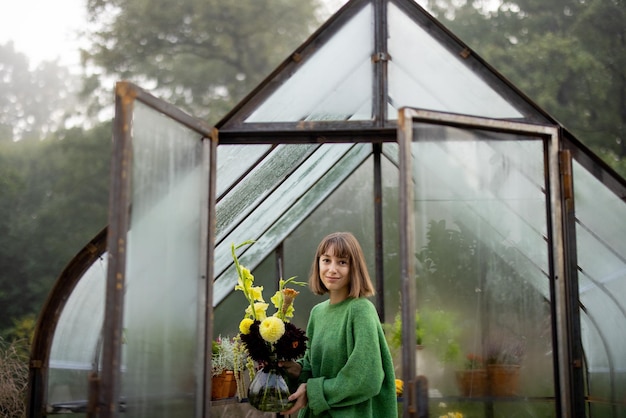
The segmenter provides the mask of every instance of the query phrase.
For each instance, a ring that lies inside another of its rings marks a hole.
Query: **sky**
[[[32,68],[44,60],[48,61],[58,59],[60,64],[71,68],[79,68],[79,53],[80,39],[76,32],[87,25],[85,8],[87,0],[0,0],[0,46],[12,40],[16,50],[28,56]],[[330,10],[334,11],[348,0],[324,0]]]
[[[0,44],[5,44],[9,41],[13,41],[16,50],[27,55],[32,67],[44,60],[59,60],[60,64],[70,67],[78,66],[79,60],[78,50],[80,42],[77,32],[81,27],[85,27],[87,23],[85,9],[86,0],[0,0]]]

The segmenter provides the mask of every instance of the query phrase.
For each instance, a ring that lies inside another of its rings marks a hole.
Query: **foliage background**
[[[624,177],[626,170],[626,0],[540,0],[484,1],[428,0],[428,8],[452,31],[536,103],[558,120],[578,138]]]

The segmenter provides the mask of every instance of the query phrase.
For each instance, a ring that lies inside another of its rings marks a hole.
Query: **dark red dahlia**
[[[271,346],[261,337],[259,329],[260,321],[256,320],[250,327],[250,334],[241,334],[241,340],[245,345],[252,359],[258,362],[267,362],[271,355]]]
[[[298,328],[294,325],[290,323],[285,323],[285,333],[275,344],[275,351],[278,359],[285,360],[294,360],[303,356],[306,349],[306,344],[307,338],[305,335],[304,331]]]

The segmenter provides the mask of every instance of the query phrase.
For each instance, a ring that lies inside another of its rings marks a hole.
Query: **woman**
[[[281,414],[286,415],[300,411],[298,417],[328,417],[397,418],[397,404],[393,363],[375,307],[366,297],[372,296],[374,292],[360,244],[351,233],[338,232],[326,236],[318,246],[309,278],[309,285],[313,292],[320,295],[328,293],[329,299],[315,306],[311,311],[307,331],[309,345],[303,359],[296,362],[287,362],[283,365],[292,379],[297,378],[299,386],[289,399],[295,401],[295,406]]]

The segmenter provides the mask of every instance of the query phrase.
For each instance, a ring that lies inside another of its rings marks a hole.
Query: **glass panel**
[[[403,106],[494,118],[521,118],[522,114],[495,91],[463,62],[458,53],[451,53],[427,32],[391,2],[389,8],[389,36],[388,47],[391,57],[388,68],[389,74],[389,103],[397,110]],[[389,112],[390,117],[398,112]]]
[[[49,365],[48,384],[48,405],[77,401],[84,402],[88,397],[88,376],[98,362],[102,324],[104,316],[105,288],[107,269],[107,253],[95,262],[85,273],[76,285],[68,299],[59,319],[52,342]]]
[[[277,243],[282,242],[291,231],[301,222],[371,154],[371,144],[324,144],[299,165],[296,170],[279,184],[271,185],[273,191],[262,201],[237,225],[228,227],[233,231],[219,241],[215,253],[215,264],[216,280],[214,286],[214,304],[218,303],[232,291],[236,282],[236,275],[233,271],[230,244],[252,239],[259,241],[246,252],[251,264],[247,267],[253,269],[276,248]],[[310,145],[295,145],[307,149]],[[290,164],[289,158],[285,158],[284,164]]]
[[[522,406],[528,416],[555,416],[550,295],[547,273],[548,257],[543,143],[541,139],[417,124],[413,134],[417,140],[412,145],[417,268],[417,373],[425,375],[429,382],[432,413],[443,415],[439,403],[443,401],[464,416],[492,416],[513,416]],[[504,375],[511,377],[511,387],[499,380]]]
[[[133,126],[133,150],[132,209],[127,250],[128,254],[126,268],[127,288],[125,297],[122,380],[122,395],[127,401],[126,417],[194,417],[197,381],[202,374],[202,354],[197,352],[198,340],[198,296],[204,269],[200,267],[201,219],[206,210],[206,176],[203,168],[202,145],[199,135],[137,101],[135,108]]]
[[[216,195],[218,199],[256,163],[272,147],[269,145],[260,145],[248,144],[246,145],[218,145],[217,150],[217,170],[219,174],[216,178],[217,188]]]
[[[600,403],[608,402],[615,403],[623,401],[623,389],[626,385],[626,333],[614,331],[623,328],[626,322],[626,304],[623,296],[626,291],[626,204],[575,161],[573,165],[575,193],[577,250],[579,270],[579,298],[582,309],[581,315],[582,339],[588,375],[589,397],[600,402],[594,408],[607,408]]]
[[[373,6],[369,3],[360,11],[325,44],[310,57],[267,99],[247,118],[246,122],[289,122],[305,120],[332,120],[336,121],[351,120],[370,120],[372,116],[372,96],[373,90],[371,57],[373,53]]]
[[[219,240],[225,235],[243,219],[276,188],[295,170],[303,163],[319,145],[279,145],[269,154],[255,165],[245,177],[239,181],[217,205],[217,230],[216,234]],[[247,153],[241,153],[244,160]]]

